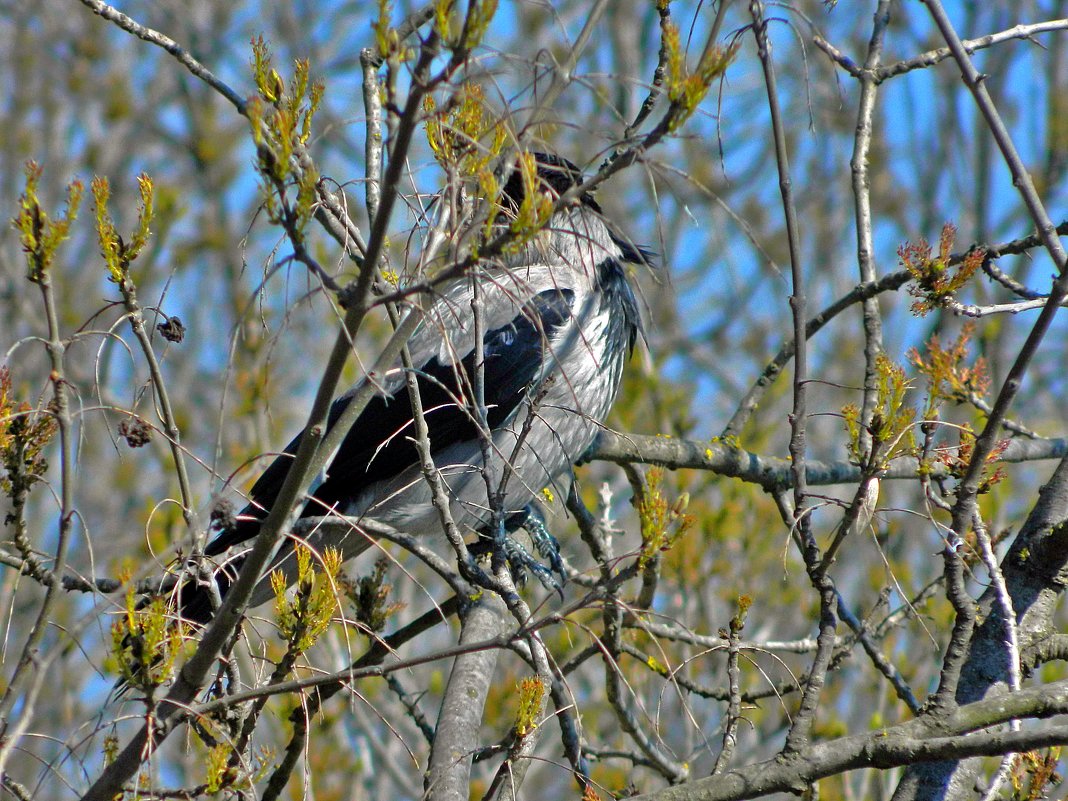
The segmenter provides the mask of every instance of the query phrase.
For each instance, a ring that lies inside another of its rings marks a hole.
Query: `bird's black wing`
[[[365,487],[393,477],[418,461],[412,426],[413,416],[405,383],[391,395],[376,395],[356,420],[327,469],[325,480],[316,488],[301,516],[316,516],[333,507],[343,507]],[[515,412],[532,386],[543,376],[547,353],[545,341],[571,317],[574,293],[567,289],[552,289],[533,296],[512,321],[486,332],[483,338],[485,401],[490,429],[497,428]],[[454,364],[444,364],[435,355],[415,371],[433,454],[455,444],[478,437],[477,425],[472,417],[471,390],[475,374],[474,350]],[[299,434],[257,480],[250,492],[250,503],[235,523],[209,544],[205,552],[212,556],[253,537],[278,494],[302,438]],[[354,389],[333,402],[327,425],[332,427],[351,401]]]

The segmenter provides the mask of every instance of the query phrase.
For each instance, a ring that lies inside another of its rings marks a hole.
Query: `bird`
[[[608,221],[592,192],[577,190],[573,199],[558,206],[538,234],[439,290],[407,345],[429,433],[430,453],[448,496],[451,514],[460,531],[486,533],[495,527],[505,536],[521,526],[541,535],[534,541],[559,571],[554,541],[545,530],[537,499],[546,489],[565,498],[573,480],[573,468],[592,447],[617,396],[625,364],[643,331],[640,311],[628,267],[648,264],[652,253],[631,243]],[[349,519],[370,519],[414,536],[442,535],[442,524],[416,450],[412,407],[405,368],[399,363],[377,379],[376,391],[306,495],[300,518],[342,515]],[[300,434],[279,454],[252,485],[245,508],[224,525],[204,551],[218,563],[214,581],[223,595],[279,492],[304,433]],[[527,191],[545,192],[554,201],[585,181],[581,168],[561,156],[534,152],[534,181],[515,166],[500,191],[498,225],[519,208]],[[190,580],[179,589],[181,617],[196,625],[212,618],[209,588]],[[476,372],[475,281],[481,310],[483,398],[488,437],[480,427],[474,391]],[[347,561],[367,549],[372,542],[354,529],[347,535],[331,535],[315,545],[335,547]],[[360,382],[332,402],[327,425],[332,427],[360,388]],[[296,575],[291,544],[274,561],[292,583]],[[269,581],[261,580],[250,603],[253,607],[274,597]],[[488,469],[503,488],[492,505],[485,476]],[[484,458],[488,439],[491,465]]]

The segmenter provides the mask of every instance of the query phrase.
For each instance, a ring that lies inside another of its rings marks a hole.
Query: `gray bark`
[[[1050,635],[1052,615],[1068,578],[1068,463],[1067,459],[1061,461],[1050,480],[1040,491],[1038,501],[1002,563],[1004,578],[1016,612],[1021,653],[1025,653]],[[1008,669],[1004,626],[993,587],[986,590],[978,601],[978,624],[969,647],[969,655],[961,671],[956,700],[961,705],[1005,694],[1009,690],[1006,681]],[[906,772],[893,797],[894,801],[919,801],[923,799],[960,799],[973,797],[975,784],[982,762],[981,757],[958,761],[931,762],[912,766]]]
[[[480,744],[478,739],[485,701],[498,655],[498,648],[470,652],[455,659],[442,702],[425,782],[427,801],[466,801],[470,792],[470,774],[473,754]],[[460,645],[489,640],[502,634],[507,612],[499,596],[486,592],[471,606],[462,618]]]

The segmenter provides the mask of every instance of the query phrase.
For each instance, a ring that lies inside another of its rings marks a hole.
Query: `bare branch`
[[[452,801],[469,797],[471,760],[478,746],[483,709],[499,652],[495,649],[484,649],[457,655],[446,687],[425,780],[426,797],[435,801]],[[505,626],[504,605],[494,593],[484,593],[480,601],[472,604],[461,617],[461,626],[460,647],[499,637]]]
[[[792,480],[789,460],[766,456],[716,442],[704,442],[615,432],[605,429],[588,458],[619,463],[639,463],[659,465],[673,469],[684,468],[700,469],[735,478],[767,488],[790,487]],[[1034,440],[1016,438],[1011,441],[995,461],[1013,463],[1062,458],[1068,451],[1068,440],[1059,438]],[[806,480],[811,485],[855,484],[861,480],[862,468],[849,462],[827,462],[808,460],[806,464]],[[918,477],[919,463],[913,457],[901,457],[893,460],[889,466],[878,474],[882,480],[911,479]],[[948,476],[945,465],[932,465],[932,478]]]
[[[29,252],[28,256],[31,280],[38,284],[41,293],[48,333],[45,347],[49,357],[52,394],[51,411],[57,424],[60,442],[60,490],[56,544],[50,572],[53,577],[65,572],[75,513],[73,505],[74,457],[74,433],[70,407],[71,401],[64,359],[66,344],[62,338],[51,273],[40,252]],[[0,776],[4,773],[13,748],[32,719],[32,711],[46,678],[46,671],[37,669],[38,651],[48,629],[60,592],[60,583],[53,580],[47,584],[45,595],[0,700]],[[17,703],[21,706],[19,720],[11,728],[11,715]]]
[[[888,768],[947,759],[1001,754],[1007,751],[1022,751],[1068,743],[1068,726],[1058,725],[1017,732],[981,731],[1017,717],[1051,717],[1068,710],[1068,683],[1056,682],[1040,688],[1028,688],[995,704],[978,702],[963,707],[939,725],[933,725],[920,718],[873,732],[839,738],[809,746],[789,759],[779,757],[696,780],[680,787],[672,787],[632,797],[638,801],[738,801],[779,792],[799,793],[820,778],[866,767]]]
[[[973,39],[960,42],[965,53],[971,54],[981,49],[1015,39],[1023,39],[1032,40],[1037,34],[1068,29],[1068,19],[1056,19],[1043,22],[1017,25],[1009,29]],[[928,51],[912,58],[899,61],[892,64],[880,67],[876,71],[876,81],[881,83],[889,78],[917,69],[932,66],[948,58],[953,54],[949,46]]]
[[[811,338],[833,319],[852,306],[884,292],[897,290],[910,281],[912,277],[908,270],[899,270],[887,274],[873,282],[861,283],[809,320],[806,325],[805,336]],[[773,359],[769,362],[740,403],[720,436],[725,437],[738,437],[768,389],[794,355],[794,340],[783,345]],[[956,266],[978,248],[985,252],[984,269],[1000,280],[1008,278],[993,267],[996,259],[1002,256],[1023,253],[1043,244],[1037,233],[1007,242],[989,245],[978,245],[951,255],[947,266]],[[1060,224],[1057,229],[1059,234],[1068,234],[1068,220]],[[1009,288],[1017,292],[1028,290],[1013,283]]]
[[[101,0],[78,0],[99,16],[115,24],[122,29],[147,42],[162,48],[180,62],[191,74],[205,82],[231,103],[241,116],[245,116],[246,104],[244,98],[219,79],[206,67],[193,57],[175,41],[163,34],[137,22]]]
[[[871,35],[860,79],[861,84],[853,151],[850,162],[857,243],[857,260],[861,282],[875,282],[877,275],[875,253],[869,165],[872,145],[873,121],[878,86],[870,76],[881,60],[885,34],[890,21],[891,3],[887,0],[880,0],[875,12]],[[865,430],[870,422],[877,403],[876,385],[877,379],[876,361],[883,348],[881,315],[877,295],[862,301],[865,364],[861,410],[861,451],[870,449],[870,437]]]

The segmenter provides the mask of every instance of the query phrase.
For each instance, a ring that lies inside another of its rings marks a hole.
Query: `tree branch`
[[[472,758],[480,743],[479,737],[484,705],[493,676],[498,654],[498,649],[485,649],[457,655],[443,697],[425,781],[425,797],[434,801],[458,801],[470,797],[470,774]],[[462,614],[460,646],[500,637],[505,627],[505,607],[497,594],[486,592]]]
[[[647,794],[633,796],[634,801],[739,801],[778,792],[800,793],[821,778],[863,768],[886,769],[942,759],[1000,755],[1008,751],[1023,751],[1068,743],[1068,726],[1063,724],[1015,732],[980,731],[1015,718],[1047,718],[1068,712],[1068,682],[1061,681],[989,701],[981,701],[959,708],[956,713],[937,725],[920,718],[865,734],[836,738],[807,747],[789,759],[779,757]]]
[[[1055,19],[1037,23],[1021,24],[999,32],[976,38],[962,41],[961,45],[966,53],[970,54],[982,49],[998,44],[1016,39],[1032,39],[1037,34],[1068,29],[1068,19]],[[932,66],[948,58],[953,54],[950,46],[931,50],[911,58],[878,68],[875,74],[875,80],[880,83],[890,78],[913,70]]]
[[[715,442],[707,442],[616,432],[604,428],[588,458],[621,464],[636,463],[659,465],[672,469],[691,468],[740,479],[767,489],[790,487],[793,482],[789,460],[760,454]],[[1010,441],[995,463],[1014,463],[1063,458],[1068,452],[1068,438],[1034,440],[1017,438]],[[806,464],[806,480],[811,485],[855,484],[862,479],[861,467],[846,461],[829,462],[808,460]],[[880,480],[914,479],[918,477],[919,463],[914,457],[894,458],[889,467],[879,473]],[[931,465],[931,478],[948,477],[945,465]]]
[[[1052,617],[1068,576],[1068,458],[1064,458],[1039,494],[1039,498],[1001,565],[1004,587],[1016,616],[1020,650],[1025,652],[1047,639],[1053,630]],[[998,584],[992,583],[980,598],[974,614],[980,622],[971,637],[955,683],[947,690],[953,693],[953,702],[961,704],[1005,697],[1011,672],[1010,657],[1005,646],[1005,622]],[[949,798],[969,793],[981,764],[975,761],[960,763],[938,761],[908,769],[895,795],[896,801],[930,797],[934,794],[949,792]]]

